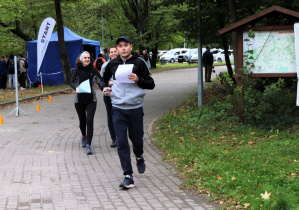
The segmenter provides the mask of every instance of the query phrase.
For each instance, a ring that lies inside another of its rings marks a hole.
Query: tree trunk
[[[154,48],[152,48],[152,57],[151,64],[151,68],[156,68],[157,66],[156,67],[157,59],[158,55],[157,57],[158,51],[158,43],[157,45],[156,43]]]
[[[234,57],[234,64],[235,70],[237,73],[238,65],[238,45],[237,36],[236,32],[232,32],[232,45]],[[237,16],[236,7],[235,3],[236,4],[235,0],[228,0],[229,7],[231,18],[231,22],[234,23],[237,21]]]
[[[225,36],[222,36],[222,43],[224,48],[225,54],[225,59],[228,72],[229,75],[232,79],[234,83],[234,85],[236,85],[236,81],[234,77],[233,79],[233,72],[229,57],[228,51],[228,47],[227,40]]]
[[[66,48],[64,38],[64,32],[62,15],[61,10],[61,4],[60,6],[61,0],[55,0],[55,7],[57,22],[58,30],[58,42],[59,46],[60,58],[63,70],[64,78],[64,84],[70,84],[71,74],[72,74],[69,59]]]

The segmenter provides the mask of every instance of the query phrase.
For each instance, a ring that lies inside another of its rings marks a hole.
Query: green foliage
[[[228,102],[234,99],[220,91],[211,90],[214,92],[206,92],[205,98],[213,94],[218,94],[218,100],[208,98],[209,102],[201,108],[197,109],[197,98],[188,101],[181,106],[171,111],[158,120],[154,143],[166,153],[165,159],[179,169],[181,176],[185,178],[184,187],[190,188],[199,193],[206,194],[213,200],[224,204],[222,208],[243,209],[295,209],[298,204],[299,193],[298,170],[297,166],[299,146],[299,126],[294,125],[285,130],[275,130],[259,129],[251,126],[238,124],[235,116],[228,110],[232,110]],[[271,193],[269,199],[265,199],[260,195],[266,192]]]
[[[246,124],[256,125],[257,126],[267,128],[283,128],[295,123],[298,123],[299,112],[298,107],[295,106],[296,94],[296,79],[292,79],[288,78],[285,79],[281,78],[269,79],[271,78],[263,79],[255,79],[244,77],[243,83],[244,91],[243,105],[244,109],[244,116]]]
[[[242,76],[243,98],[244,118],[246,124],[254,125],[258,127],[269,128],[279,128],[281,129],[298,122],[299,112],[298,107],[295,106],[296,96],[296,90],[297,80],[292,78],[251,78],[251,71],[254,67],[254,62],[252,58],[253,50],[248,50],[243,54],[245,65],[242,70],[243,78]],[[248,34],[249,39],[245,40],[248,46],[251,46],[250,42],[255,36],[251,29]]]

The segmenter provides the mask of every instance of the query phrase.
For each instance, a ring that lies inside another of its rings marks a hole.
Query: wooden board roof
[[[224,34],[230,32],[236,29],[249,24],[260,20],[271,14],[275,13],[282,14],[286,16],[289,16],[294,17],[299,19],[299,12],[298,12],[284,8],[277,6],[272,6],[260,12],[241,20],[234,23],[229,26],[226,27],[219,30],[218,31],[219,35]]]

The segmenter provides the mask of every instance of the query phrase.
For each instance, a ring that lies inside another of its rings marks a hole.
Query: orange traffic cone
[[[52,103],[52,98],[53,97],[49,96],[49,103]]]
[[[41,111],[40,106],[38,102],[37,105],[36,111],[40,111],[40,109]]]
[[[0,124],[4,124],[3,119],[1,114],[0,117]]]

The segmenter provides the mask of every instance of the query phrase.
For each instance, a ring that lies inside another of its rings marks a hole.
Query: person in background
[[[112,116],[112,107],[111,100],[110,96],[108,96],[104,95],[103,99],[105,104],[107,115],[107,120],[109,132],[112,140],[112,142],[110,145],[111,148],[113,148],[117,147],[116,137],[113,123]],[[101,76],[102,77],[105,71],[105,68],[110,61],[111,60],[115,59],[118,55],[118,50],[117,52],[116,46],[111,46],[108,51],[109,53],[110,60],[109,60],[102,66],[101,73],[100,72]],[[111,87],[112,87],[113,83],[112,77],[109,81],[108,86]]]
[[[5,58],[5,55],[3,55],[1,56],[0,69],[0,90],[2,90],[6,89],[7,77],[8,72],[7,70],[7,66]]]
[[[7,63],[8,69],[8,77],[9,89],[7,90],[11,91],[11,90],[16,88],[15,85],[15,68],[14,55],[12,54],[10,54],[10,58]]]
[[[152,67],[151,66],[149,56],[146,49],[143,51],[143,59],[144,59],[146,63],[148,68]]]
[[[133,150],[136,160],[137,169],[140,174],[144,173],[146,168],[145,161],[143,155],[143,137],[144,133],[143,124],[143,115],[144,115],[142,102],[145,95],[145,89],[154,89],[155,84],[151,74],[144,60],[139,57],[135,52],[131,53],[133,46],[129,38],[125,36],[121,36],[116,42],[119,55],[108,63],[105,69],[105,71],[101,80],[100,86],[103,91],[103,94],[111,97],[112,109],[112,116],[117,142],[117,148],[124,176],[124,180],[120,183],[119,187],[126,188],[130,188],[134,187],[133,172],[131,161],[130,150],[128,139],[128,134],[129,132],[129,137],[133,145]],[[132,73],[127,74],[123,81],[119,81],[117,77],[124,69],[131,68]],[[109,87],[109,82],[112,76],[113,78],[113,88]]]
[[[105,48],[103,49],[104,53],[104,57],[107,62],[109,60],[109,56],[107,48]]]
[[[139,50],[135,50],[135,53],[139,55],[140,55],[140,51]]]
[[[104,59],[102,54],[100,53],[99,52],[98,57],[94,62],[93,64],[95,69],[97,69],[97,70],[100,74],[102,66],[105,62],[106,64],[106,60]]]
[[[27,75],[26,62],[27,62],[22,53],[20,53],[19,56],[19,75],[20,73],[19,77],[20,89],[18,90],[26,90],[26,83],[25,85]]]
[[[85,51],[77,57],[76,64],[77,68],[73,72],[70,83],[70,85],[76,92],[74,101],[76,110],[79,118],[79,124],[82,136],[81,141],[81,146],[86,147],[86,151],[87,155],[93,154],[91,146],[94,128],[93,126],[95,113],[97,104],[96,92],[94,88],[93,81],[96,80],[99,84],[100,80],[100,76],[99,72],[95,69],[90,61],[90,56],[89,52]],[[87,80],[89,80],[90,90],[91,88],[91,93],[80,93],[78,86],[83,82]]]
[[[213,66],[213,55],[210,51],[210,46],[208,46],[210,45],[206,46],[206,50],[203,55],[202,59],[204,67],[205,67],[205,82],[212,82],[211,79],[212,70]]]
[[[90,52],[90,60],[92,64],[94,63],[94,59],[93,54],[94,53]]]

